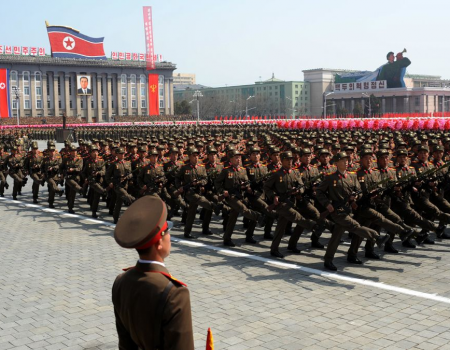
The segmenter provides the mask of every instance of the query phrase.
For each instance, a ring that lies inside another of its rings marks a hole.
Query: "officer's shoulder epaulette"
[[[397,170],[396,169],[395,167],[389,167],[389,169],[393,170]]]
[[[414,161],[411,161],[411,163],[418,163],[420,161],[416,160],[412,160]]]
[[[198,166],[204,167],[206,165],[202,164],[198,164]]]
[[[348,173],[352,174],[356,174],[356,171],[349,171]]]
[[[229,169],[233,167],[230,166],[226,166],[228,167],[224,167],[224,169]]]

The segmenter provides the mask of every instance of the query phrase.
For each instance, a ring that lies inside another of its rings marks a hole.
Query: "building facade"
[[[178,85],[192,85],[196,84],[196,76],[195,74],[183,73],[175,73],[173,76],[173,84]]]
[[[310,84],[311,90],[311,104],[310,115],[317,116],[323,115],[324,105],[326,104],[327,114],[336,114],[337,110],[344,109],[351,113],[358,102],[366,112],[374,109],[372,105],[373,101],[365,95],[375,96],[379,102],[379,113],[430,113],[446,111],[450,111],[450,80],[444,80],[439,76],[406,74],[404,79],[406,87],[400,88],[388,88],[371,91],[364,93],[360,91],[336,91],[334,88],[334,79],[336,74],[356,72],[349,70],[319,68],[317,69],[304,70],[304,80]]]
[[[90,122],[102,122],[113,121],[115,116],[135,116],[148,115],[149,107],[148,74],[159,74],[159,100],[160,114],[174,114],[173,85],[173,71],[177,68],[174,64],[165,62],[156,64],[156,70],[146,71],[146,62],[132,61],[70,59],[54,58],[48,56],[40,57],[5,55],[0,55],[0,68],[10,69],[11,105],[11,112],[13,117],[35,117],[58,116],[78,117]],[[77,79],[78,75],[88,75],[91,81],[92,95],[84,96],[77,94]],[[14,92],[16,88],[20,91],[19,95]]]
[[[203,96],[200,99],[201,115],[209,116],[220,115],[245,115],[246,109],[249,115],[302,115],[309,113],[310,97],[310,85],[308,82],[296,81],[283,81],[272,76],[271,79],[254,83],[249,85],[231,86],[213,88],[211,87],[203,87],[198,89],[190,88],[182,89],[178,86],[174,93],[175,102],[180,102],[184,100],[192,102],[195,98],[194,95],[195,91],[200,91]]]

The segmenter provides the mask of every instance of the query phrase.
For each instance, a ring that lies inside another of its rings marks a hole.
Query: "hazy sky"
[[[270,78],[272,74],[283,80],[303,80],[302,69],[329,68],[374,70],[386,62],[385,55],[390,51],[399,52],[405,48],[409,51],[406,55],[412,62],[407,73],[439,75],[450,79],[450,58],[449,24],[450,0],[373,1],[355,0],[278,0],[274,1],[258,0],[147,0],[79,0],[75,1],[59,0],[24,0],[2,2],[2,14],[0,22],[0,45],[43,46],[50,52],[50,48],[45,26],[45,19],[51,24],[71,26],[92,37],[105,37],[105,52],[109,58],[111,51],[136,52],[145,53],[142,6],[153,6],[153,19],[155,52],[177,65],[177,72],[196,73],[197,83],[212,86],[247,84]]]

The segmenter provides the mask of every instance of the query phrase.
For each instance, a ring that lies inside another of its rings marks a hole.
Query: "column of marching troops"
[[[166,202],[170,218],[179,214],[184,225],[184,238],[193,239],[192,230],[199,207],[203,235],[211,235],[210,224],[213,215],[222,216],[224,246],[235,247],[232,237],[238,218],[242,214],[246,243],[255,244],[254,232],[257,226],[263,227],[263,239],[272,241],[270,252],[273,257],[284,258],[279,248],[283,235],[289,236],[287,250],[294,254],[301,253],[296,244],[304,231],[310,232],[311,248],[324,249],[321,236],[327,228],[331,233],[324,256],[325,268],[336,271],[333,259],[345,231],[352,237],[346,260],[354,264],[362,264],[356,253],[365,238],[365,258],[381,259],[374,246],[396,255],[395,241],[407,248],[434,243],[433,237],[444,239],[450,238],[445,230],[450,221],[450,181],[448,169],[450,157],[450,135],[444,132],[386,131],[355,130],[351,131],[295,130],[279,129],[274,126],[247,126],[145,127],[123,128],[105,127],[79,130],[78,135],[87,136],[89,140],[78,139],[78,146],[69,142],[58,152],[53,141],[48,141],[46,150],[39,151],[37,141],[46,133],[41,129],[27,129],[15,134],[3,132],[0,141],[0,197],[12,185],[12,196],[15,201],[29,177],[32,182],[33,203],[38,203],[39,189],[47,183],[49,208],[54,208],[55,196],[65,195],[69,213],[73,213],[76,196],[87,198],[94,218],[98,217],[99,204],[103,199],[116,224],[123,205],[128,205],[141,196],[158,196]],[[10,186],[7,181],[8,176],[13,179]]]

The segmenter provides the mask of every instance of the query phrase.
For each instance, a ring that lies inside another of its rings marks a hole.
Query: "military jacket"
[[[190,163],[181,167],[176,176],[176,187],[178,188],[182,186],[196,181],[198,185],[203,186],[207,185],[207,173],[204,165],[197,164],[195,166]]]
[[[31,154],[29,154],[25,160],[25,164],[24,166],[30,174],[33,173],[40,173],[42,170],[42,166],[44,158],[43,154],[40,152],[35,155]]]
[[[0,156],[0,171],[6,171],[7,167],[7,159],[9,155],[10,154],[5,153]]]
[[[112,180],[115,186],[122,186],[127,184],[129,179],[126,179],[127,176],[131,174],[132,170],[131,169],[131,164],[130,162],[123,159],[124,160],[118,160],[113,164],[111,165],[112,169]]]
[[[24,160],[22,156],[17,154],[15,156],[11,154],[6,159],[6,163],[9,169],[9,174],[14,174],[21,170],[22,169],[24,164]]]
[[[61,172],[66,176],[73,176],[78,177],[83,167],[83,160],[81,156],[77,155],[73,158],[69,156],[64,157],[61,166]],[[72,171],[68,170],[70,169],[74,169]]]
[[[343,174],[337,171],[327,176],[326,176],[316,190],[316,198],[322,206],[326,207],[330,204],[336,207],[339,207],[347,205],[349,198],[353,193],[361,190],[359,182],[355,173],[351,173],[347,172]]]
[[[277,196],[281,198],[281,199],[289,197],[291,192],[296,188],[300,188],[299,194],[304,193],[303,182],[299,172],[292,169],[286,169],[282,168],[278,170],[273,172],[269,178],[264,184],[264,191],[269,201],[273,201],[274,197]]]
[[[326,165],[319,164],[317,167],[317,170],[324,175],[328,175],[335,172],[337,170],[335,166],[330,164]]]
[[[55,180],[58,176],[60,167],[62,162],[62,160],[60,156],[55,154],[53,158],[47,157],[44,158],[43,163],[43,169],[45,177],[45,178],[50,179],[50,178]]]
[[[140,168],[139,173],[137,179],[139,188],[143,188],[146,185],[148,189],[154,188],[155,191],[159,189],[155,185],[162,183],[166,180],[165,177],[163,166],[156,164],[148,163],[148,164]]]
[[[232,167],[225,167],[221,172],[215,179],[215,186],[218,193],[221,194],[225,191],[228,191],[231,195],[235,194],[242,193],[241,184],[249,181],[246,169],[242,167],[238,166],[239,167],[230,166]]]
[[[98,178],[105,175],[106,171],[105,162],[102,158],[99,157],[95,159],[91,159],[93,158],[91,157],[86,160],[86,164],[84,168],[84,175],[88,180],[93,181],[91,180],[97,181]]]

